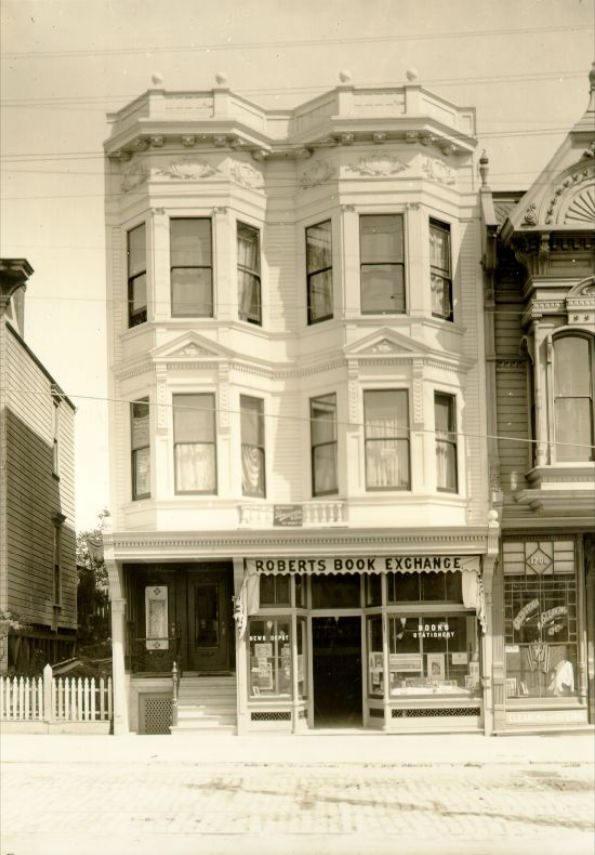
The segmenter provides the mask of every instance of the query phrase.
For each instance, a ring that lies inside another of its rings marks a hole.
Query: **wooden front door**
[[[188,637],[189,645],[188,656],[189,670],[201,672],[227,671],[230,667],[231,619],[231,595],[229,574],[225,571],[213,571],[189,576],[188,584]]]

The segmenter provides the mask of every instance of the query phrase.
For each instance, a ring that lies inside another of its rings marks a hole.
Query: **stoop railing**
[[[54,677],[51,665],[45,665],[42,677],[0,677],[0,722],[16,722],[43,723],[48,725],[73,723],[80,724],[95,722],[111,722],[113,715],[112,677],[88,678]]]

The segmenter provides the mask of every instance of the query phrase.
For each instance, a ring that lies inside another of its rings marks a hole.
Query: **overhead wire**
[[[61,394],[71,400],[85,400],[127,405],[146,403],[149,408],[155,410],[161,408],[173,411],[179,409],[185,412],[210,413],[214,416],[224,413],[229,416],[241,416],[243,410],[224,407],[199,407],[186,404],[177,407],[173,403],[146,401],[146,397],[122,398],[66,392],[62,390]],[[464,431],[442,431],[424,427],[398,426],[398,432],[402,431],[410,435],[418,433],[439,434],[441,438],[445,435],[450,437],[481,440],[491,440],[517,442],[530,445],[543,444],[543,440],[499,434],[479,433]],[[311,417],[290,416],[278,413],[264,413],[262,419],[298,423],[302,425],[311,425]],[[371,422],[349,421],[338,419],[334,422],[337,427],[342,426],[348,429],[365,429]],[[47,392],[11,386],[9,391],[37,397],[47,397]],[[192,392],[186,391],[179,393],[182,397],[186,396],[211,395],[216,397],[216,391],[205,391],[201,389]],[[595,447],[590,444],[571,442],[560,442],[556,441],[555,445],[591,449]],[[368,437],[376,439],[398,439],[397,435],[389,437]],[[401,391],[402,389],[392,388],[385,391]],[[375,388],[371,391],[384,391]],[[262,390],[257,390],[262,395]]]
[[[547,33],[568,32],[590,32],[592,27],[584,25],[565,24],[529,27],[524,28],[512,27],[498,29],[445,31],[376,36],[349,36],[330,38],[309,38],[289,40],[202,43],[177,46],[154,46],[58,50],[20,51],[5,51],[0,58],[5,61],[27,59],[69,58],[76,57],[90,59],[103,56],[196,53],[202,51],[231,51],[264,50],[275,48],[326,47],[333,45],[373,44],[382,43],[416,41],[432,41],[450,39],[508,36],[542,35]]]

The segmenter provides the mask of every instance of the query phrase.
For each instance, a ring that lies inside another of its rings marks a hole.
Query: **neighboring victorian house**
[[[168,730],[174,659],[180,676],[177,734],[201,727],[293,732],[320,726],[354,726],[391,732],[491,730],[490,667],[483,589],[498,552],[497,516],[488,503],[481,243],[474,110],[453,105],[423,88],[412,73],[402,87],[358,88],[343,74],[338,88],[290,110],[264,109],[231,92],[222,75],[212,91],[167,92],[160,83],[112,116],[106,156],[107,282],[112,527],[104,535],[112,608],[115,732]]]
[[[595,228],[595,66],[590,75],[590,101],[586,113],[572,128],[557,152],[525,194],[492,193],[487,184],[487,163],[483,161],[484,185],[480,192],[485,228],[487,374],[490,406],[490,447],[490,478],[493,501],[501,508],[502,546],[492,594],[494,722],[497,730],[577,727],[594,720],[595,520]]]
[[[3,628],[10,629],[8,636],[2,638],[0,672],[17,672],[60,660],[72,654],[77,624],[74,498],[74,407],[24,341],[25,284],[34,271],[25,259],[1,259],[0,264],[0,609]]]

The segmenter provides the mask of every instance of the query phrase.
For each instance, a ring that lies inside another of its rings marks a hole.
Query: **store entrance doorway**
[[[317,727],[357,727],[362,725],[362,677],[361,654],[361,620],[359,616],[347,617],[317,617],[312,619],[313,653],[314,724]]]

